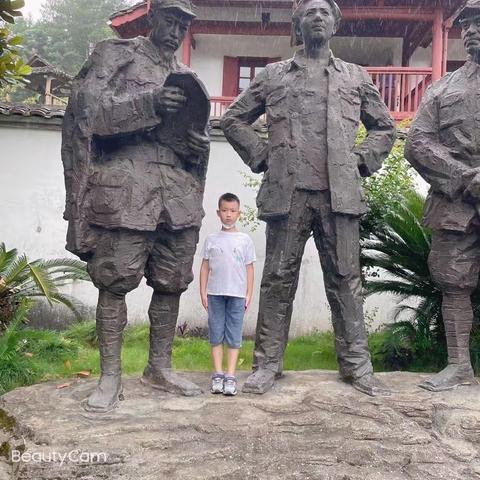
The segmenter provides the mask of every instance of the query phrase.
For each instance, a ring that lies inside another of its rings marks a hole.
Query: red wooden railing
[[[432,81],[432,68],[388,67],[368,67],[367,70],[378,88],[393,117],[397,120],[401,120],[407,118],[411,118],[415,115],[425,91]]]
[[[214,118],[218,118],[222,117],[226,110],[233,101],[235,97],[230,97],[222,96],[220,97],[211,97],[211,111],[210,116]]]
[[[388,67],[368,67],[367,69],[395,120],[400,120],[414,117],[426,89],[430,84],[432,80],[432,68]],[[235,97],[211,97],[211,117],[218,118],[222,116]]]

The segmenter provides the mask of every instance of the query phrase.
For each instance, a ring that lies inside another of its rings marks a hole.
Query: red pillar
[[[192,39],[192,35],[190,30],[189,29],[184,39],[182,46],[182,63],[190,67],[191,65],[191,57]]]
[[[440,79],[442,75],[443,63],[443,51],[444,47],[443,36],[443,30],[442,26],[443,22],[443,10],[440,6],[435,9],[435,13],[433,23],[432,48],[432,82],[436,81]]]

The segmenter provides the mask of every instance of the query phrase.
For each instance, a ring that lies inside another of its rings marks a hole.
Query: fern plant
[[[0,338],[0,395],[8,391],[14,386],[18,384],[28,384],[33,382],[36,377],[36,373],[35,368],[22,351],[23,346],[20,331],[20,327],[24,323],[33,302],[27,298],[23,298],[19,302],[14,312],[9,325]]]
[[[84,263],[78,260],[65,258],[48,260],[38,259],[30,262],[25,254],[19,255],[17,249],[7,250],[4,243],[0,243],[0,331],[4,330],[15,315],[15,311],[23,298],[27,298],[33,300],[41,297],[47,300],[49,304],[60,303],[66,306],[79,317],[78,304],[73,298],[61,292],[60,288],[75,280],[90,280]]]
[[[441,311],[442,294],[433,282],[428,267],[428,258],[431,242],[431,231],[422,225],[423,210],[425,201],[424,196],[413,190],[408,190],[404,193],[402,202],[397,202],[374,232],[362,241],[362,265],[371,273],[365,278],[364,286],[366,295],[385,293],[393,294],[400,299],[395,314],[395,323],[387,327],[385,342],[380,353],[385,357],[388,366],[396,368],[408,368],[413,361],[427,363],[436,368],[441,367],[446,359],[445,336]]]

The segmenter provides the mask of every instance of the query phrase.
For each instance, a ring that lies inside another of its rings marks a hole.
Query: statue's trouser
[[[429,267],[433,280],[443,293],[442,312],[446,334],[449,365],[462,365],[471,371],[471,364],[469,350],[469,341],[473,320],[473,313],[470,295],[478,284],[480,265],[480,236],[477,229],[470,229],[466,232],[457,232],[441,230],[433,230],[431,250],[429,258]]]
[[[120,375],[121,371],[121,352],[123,335],[123,331],[127,323],[127,311],[124,294],[119,294],[100,289],[96,315],[96,328],[99,342],[101,369],[102,374],[113,375]]]
[[[198,229],[191,228],[174,232],[160,228],[155,232],[139,232],[128,230],[114,230],[98,229],[98,240],[95,254],[88,264],[88,270],[95,285],[100,291],[97,312],[97,330],[99,338],[102,374],[121,375],[121,350],[123,330],[127,322],[125,295],[137,287],[144,275],[148,285],[154,289],[149,311],[151,325],[150,340],[149,369],[171,368],[171,353],[178,313],[180,294],[186,290],[193,278],[192,267],[198,236]]]
[[[305,245],[312,232],[319,253],[327,296],[331,309],[336,341],[336,348],[341,374],[344,378],[359,378],[373,372],[368,346],[366,330],[364,325],[359,253],[359,217],[332,214],[330,203],[330,195],[328,191],[317,192],[297,191],[294,198],[290,214],[286,217],[268,221],[266,233],[267,238],[265,266],[262,279],[254,356],[254,368],[265,368],[281,374],[284,352],[287,344],[292,312],[293,302],[298,284],[299,272]]]

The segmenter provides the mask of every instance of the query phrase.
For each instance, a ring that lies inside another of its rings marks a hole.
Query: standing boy
[[[208,235],[203,248],[203,260],[200,273],[200,292],[202,304],[208,312],[209,340],[211,347],[214,370],[212,377],[211,392],[227,395],[237,395],[235,371],[242,339],[244,313],[251,303],[254,277],[254,269],[253,264],[256,260],[253,242],[248,235],[237,230],[236,223],[240,215],[240,199],[232,193],[225,193],[219,198],[217,214],[223,227],[220,232]],[[227,374],[223,372],[223,344],[227,345]]]

